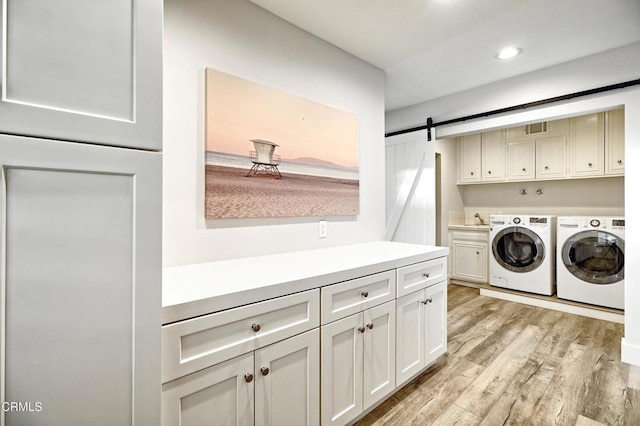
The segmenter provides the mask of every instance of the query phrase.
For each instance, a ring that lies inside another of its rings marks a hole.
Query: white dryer
[[[489,283],[493,286],[545,295],[552,295],[555,291],[555,251],[556,217],[545,215],[491,215],[490,220],[490,236],[491,252],[489,268],[490,276]]]
[[[559,217],[557,224],[557,294],[559,298],[619,309],[624,309],[625,219],[621,217]]]

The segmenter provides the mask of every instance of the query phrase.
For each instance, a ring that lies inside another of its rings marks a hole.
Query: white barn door
[[[435,245],[435,149],[433,141],[427,141],[427,130],[423,130],[386,138],[386,207],[387,227],[385,236],[387,240],[394,241],[430,245]]]

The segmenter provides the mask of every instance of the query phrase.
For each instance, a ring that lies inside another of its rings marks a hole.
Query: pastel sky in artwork
[[[211,69],[206,69],[206,150],[243,155],[248,155],[254,148],[251,139],[259,139],[271,141],[279,145],[275,151],[283,160],[310,157],[327,161],[345,167],[358,167],[358,133],[356,116],[352,113],[322,104],[266,86]]]

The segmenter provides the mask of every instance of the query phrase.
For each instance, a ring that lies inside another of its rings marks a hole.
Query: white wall
[[[454,137],[449,139],[436,139],[435,146],[436,153],[440,153],[441,163],[440,187],[441,193],[441,197],[439,209],[439,214],[441,218],[440,229],[435,231],[440,233],[441,245],[445,246],[449,246],[448,235],[449,211],[463,211],[465,205],[462,195],[463,193],[457,185],[457,162],[456,141]]]
[[[163,262],[168,266],[315,248],[382,239],[385,230],[384,121],[384,72],[301,30],[245,0],[165,0],[164,99]],[[329,218],[328,239],[317,239],[317,218],[234,220],[204,221],[204,71],[206,66],[331,106],[355,113],[358,118],[360,175],[360,213],[357,217]]]
[[[387,131],[424,124],[426,117],[432,116],[437,121],[495,109],[619,82],[638,79],[638,70],[640,66],[640,42],[629,46],[545,69],[418,105],[387,113]],[[523,111],[438,128],[438,135],[445,137],[491,129],[518,125],[523,123],[582,114],[625,106],[625,162],[628,166],[625,172],[625,200],[634,200],[640,183],[640,168],[632,166],[640,162],[640,120],[640,88],[635,86],[630,88]],[[625,289],[625,337],[622,343],[622,360],[640,366],[640,284],[640,261],[640,223],[633,219],[640,217],[640,203],[627,201],[624,214],[627,218],[626,238]]]

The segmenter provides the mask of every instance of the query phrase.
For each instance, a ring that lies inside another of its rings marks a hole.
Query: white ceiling
[[[386,71],[386,109],[391,110],[443,96],[502,79],[640,41],[640,0],[250,0],[256,4],[307,31]],[[494,57],[499,48],[512,44],[523,49],[523,54],[509,61],[498,61]]]

